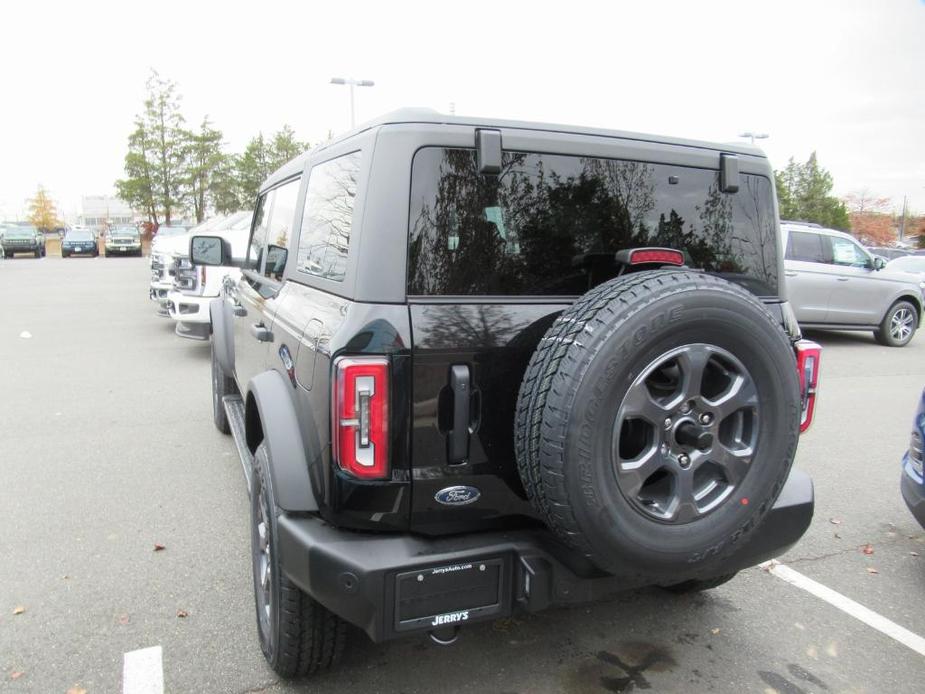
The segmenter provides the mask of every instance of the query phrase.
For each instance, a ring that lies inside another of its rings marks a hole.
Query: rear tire
[[[212,389],[213,415],[214,424],[219,431],[227,435],[232,433],[224,407],[223,398],[227,395],[237,394],[238,390],[233,378],[225,375],[215,353],[214,340],[211,349],[211,367]]]
[[[641,582],[664,584],[685,574],[706,576],[722,574],[773,505],[789,473],[798,440],[800,401],[795,357],[788,338],[759,300],[738,286],[707,274],[673,270],[644,272],[619,277],[592,290],[561,314],[543,338],[527,369],[517,403],[515,443],[519,472],[529,497],[550,528],[602,570]]]
[[[301,677],[327,669],[337,664],[345,646],[347,624],[317,602],[291,582],[280,569],[277,521],[278,512],[269,474],[269,460],[266,444],[260,443],[254,457],[254,485],[251,496],[252,560],[256,611],[259,643],[267,662],[276,673],[285,678]]]
[[[919,317],[917,308],[908,301],[902,300],[895,303],[887,312],[878,330],[874,331],[874,336],[877,342],[885,346],[894,347],[904,347],[911,341],[917,329]]]

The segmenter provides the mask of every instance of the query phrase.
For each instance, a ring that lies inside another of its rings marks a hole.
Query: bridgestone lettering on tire
[[[546,522],[561,538],[607,572],[666,583],[681,570],[706,577],[719,572],[773,505],[789,473],[798,438],[800,399],[794,355],[787,336],[759,300],[737,285],[712,276],[683,270],[663,270],[627,275],[603,284],[582,297],[554,322],[530,361],[517,402],[515,441],[519,471],[528,495]]]

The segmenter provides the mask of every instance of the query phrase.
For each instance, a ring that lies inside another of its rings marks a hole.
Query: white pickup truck
[[[181,337],[203,341],[208,340],[211,332],[211,322],[209,308],[211,300],[221,295],[223,285],[226,279],[237,280],[240,274],[238,268],[196,266],[190,262],[188,254],[189,236],[185,236],[183,252],[175,255],[173,262],[173,288],[167,293],[164,305],[168,316],[176,321],[176,334]],[[207,230],[209,234],[225,238],[231,245],[233,257],[244,257],[251,223],[252,212],[235,212]],[[200,226],[193,233],[204,231]]]
[[[177,254],[188,254],[189,235],[187,227],[175,226],[161,226],[151,244],[150,255],[151,280],[149,287],[149,298],[158,303],[157,314],[163,317],[168,317],[164,304],[168,293],[173,287],[173,262]]]

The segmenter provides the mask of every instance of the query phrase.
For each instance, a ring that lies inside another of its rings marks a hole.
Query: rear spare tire
[[[758,299],[736,285],[710,275],[681,270],[660,270],[624,276],[603,284],[582,297],[554,322],[530,361],[518,398],[515,439],[519,470],[526,489],[539,513],[559,536],[605,571],[658,583],[677,582],[679,572],[705,577],[729,571],[727,559],[743,545],[777,498],[791,467],[799,430],[800,397],[794,354],[787,336]]]

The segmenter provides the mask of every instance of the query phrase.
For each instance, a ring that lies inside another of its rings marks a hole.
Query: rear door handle
[[[453,464],[463,463],[468,459],[469,445],[469,429],[471,386],[469,366],[464,365],[452,365],[450,373],[450,386],[453,402],[453,409],[452,428],[449,433],[448,442],[448,463]]]
[[[251,334],[260,342],[273,342],[273,333],[261,323],[251,324],[250,330]]]
[[[837,281],[841,282],[845,282],[849,281],[850,278],[844,277],[836,277]]]
[[[798,276],[798,273],[794,271],[785,271],[785,276],[788,277],[794,277]]]

